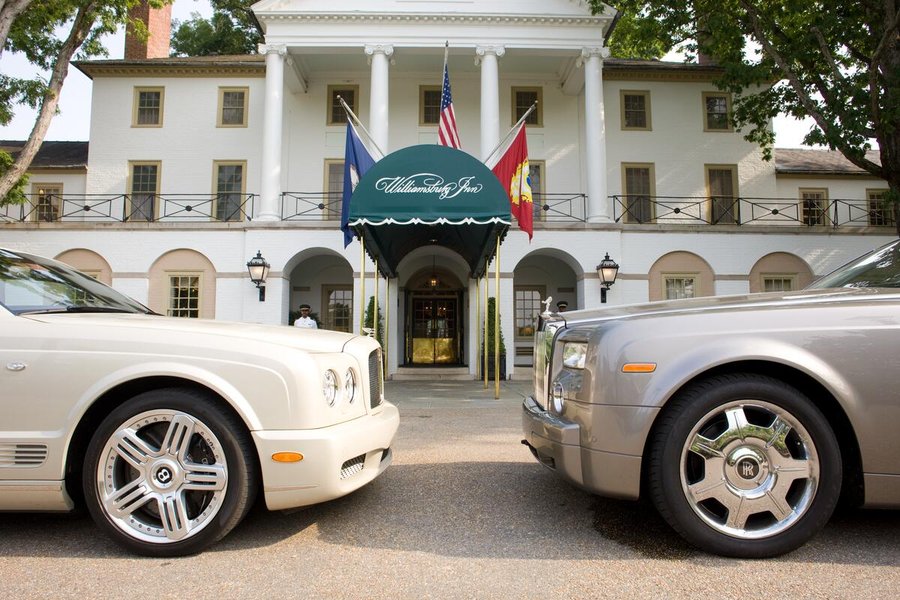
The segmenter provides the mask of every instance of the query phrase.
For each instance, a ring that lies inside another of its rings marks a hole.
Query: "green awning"
[[[378,261],[379,268],[386,277],[395,277],[399,261],[418,247],[438,244],[454,250],[466,260],[474,277],[482,276],[495,249],[498,239],[502,240],[510,226],[511,218],[508,198],[499,181],[485,165],[467,153],[452,148],[436,145],[419,145],[398,150],[377,162],[361,179],[350,200],[349,226],[364,241],[367,252]]]

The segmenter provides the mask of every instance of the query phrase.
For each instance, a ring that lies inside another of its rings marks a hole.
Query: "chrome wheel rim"
[[[691,508],[705,523],[718,532],[740,539],[761,539],[782,533],[796,523],[809,509],[819,484],[819,457],[810,435],[794,416],[782,408],[766,402],[750,400],[730,402],[707,413],[690,432],[682,450],[680,473],[683,492]]]
[[[117,427],[102,451],[96,475],[100,505],[110,521],[130,537],[146,542],[162,544],[178,542],[196,535],[214,520],[225,498],[228,475],[227,463],[220,441],[204,423],[183,412],[159,409],[142,413]]]

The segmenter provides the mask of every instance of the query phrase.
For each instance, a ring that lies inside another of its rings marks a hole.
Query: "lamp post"
[[[615,261],[611,259],[607,252],[605,257],[596,268],[601,281],[601,303],[606,303],[607,299],[607,291],[616,281],[619,266]]]
[[[251,282],[254,283],[259,290],[259,302],[265,301],[265,283],[270,269],[270,265],[262,256],[259,250],[256,256],[251,259],[247,264],[247,266]]]

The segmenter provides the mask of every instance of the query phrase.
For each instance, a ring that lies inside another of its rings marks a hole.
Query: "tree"
[[[7,152],[0,156],[0,204],[11,201],[21,201],[25,198],[21,193],[25,174],[42,143],[52,118],[56,114],[59,96],[73,56],[81,58],[108,54],[100,42],[101,36],[115,32],[121,24],[131,24],[136,35],[145,37],[147,33],[143,23],[129,18],[129,10],[141,0],[27,0],[25,9],[15,13],[6,7],[16,4],[22,5],[24,0],[0,0],[0,39],[3,43],[3,49],[23,53],[34,66],[36,71],[49,71],[49,79],[45,80],[39,75],[31,80],[0,75],[0,125],[7,125],[12,118],[16,104],[26,104],[38,110],[34,126],[25,144],[14,161]],[[172,0],[149,0],[151,6],[158,7]],[[4,35],[5,19],[10,17],[8,35]]]
[[[897,226],[900,235],[900,71],[900,0],[672,0],[665,2],[650,0],[618,0],[615,5],[623,14],[609,41],[613,55],[640,58],[657,58],[674,47],[684,46],[690,59],[699,54],[711,57],[724,71],[715,84],[735,95],[732,117],[735,127],[746,130],[745,139],[760,144],[766,158],[770,158],[775,136],[768,123],[780,112],[798,118],[810,116],[815,124],[803,141],[809,145],[822,144],[842,153],[852,164],[888,182]],[[878,141],[880,164],[865,157],[873,139]],[[590,0],[595,13],[603,9],[600,0]]]
[[[197,13],[192,14],[192,19],[182,23],[175,22],[171,39],[172,56],[239,55],[256,53],[258,45],[262,42],[262,34],[255,17],[250,9],[255,0],[212,0],[213,13],[210,19],[204,19]]]

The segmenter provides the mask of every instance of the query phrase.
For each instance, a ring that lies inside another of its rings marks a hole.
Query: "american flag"
[[[445,58],[443,74],[443,83],[441,99],[441,106],[439,128],[439,144],[459,149],[461,148],[452,100],[448,68],[446,59]]]

